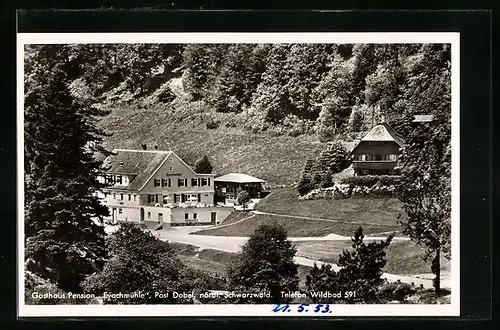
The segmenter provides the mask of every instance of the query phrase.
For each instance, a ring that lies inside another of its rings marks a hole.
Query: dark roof
[[[138,190],[144,185],[154,172],[172,152],[168,151],[136,150],[118,149],[114,149],[113,154],[105,159],[103,166],[105,167],[109,167],[108,173],[113,174],[132,175],[134,177],[125,189]]]
[[[245,174],[241,173],[230,173],[216,178],[215,177],[214,181],[219,182],[225,182],[244,183],[264,183],[265,181],[261,179]]]
[[[386,122],[382,122],[371,129],[361,140],[355,147],[352,151],[355,151],[359,145],[361,143],[365,141],[396,142],[399,146],[403,146],[405,143],[404,139],[388,124]]]
[[[422,123],[428,122],[432,122],[434,119],[434,115],[416,115],[415,114],[414,119],[412,122],[417,123],[419,123],[424,122]]]

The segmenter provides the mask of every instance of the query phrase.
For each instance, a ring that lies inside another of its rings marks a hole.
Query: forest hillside
[[[97,108],[109,111],[108,115],[99,121],[99,126],[110,134],[103,142],[107,148],[140,148],[144,142],[150,148],[171,149],[191,164],[201,156],[208,155],[216,173],[243,172],[265,179],[271,186],[296,184],[307,160],[317,157],[330,141],[341,141],[349,150],[369,128],[384,119],[400,134],[405,136],[411,128],[410,123],[414,114],[434,114],[438,121],[450,124],[451,45],[434,44],[185,44],[88,44],[84,45],[62,45],[26,46],[25,72],[30,72],[30,66],[43,65],[44,58],[71,58],[74,65],[72,93]]]

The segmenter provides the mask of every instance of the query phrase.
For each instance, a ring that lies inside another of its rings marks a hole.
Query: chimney
[[[142,144],[142,150],[147,150],[147,144],[143,143],[145,144]]]

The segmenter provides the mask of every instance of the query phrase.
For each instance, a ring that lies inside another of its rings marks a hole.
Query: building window
[[[154,181],[154,187],[157,187],[161,186],[161,179],[159,178],[155,178]]]
[[[160,213],[158,215],[158,221],[159,223],[163,221],[163,215],[164,214]]]
[[[122,214],[123,212],[123,211],[120,207],[119,209],[119,214]]]
[[[389,156],[389,160],[392,161],[397,161],[397,155],[395,154],[390,154]]]
[[[168,180],[168,187],[172,187],[172,182],[170,178]]]
[[[149,212],[147,213],[148,219],[151,219],[151,212]]]
[[[151,194],[148,194],[148,203],[154,203],[155,199],[155,195]]]
[[[113,193],[113,199],[116,199],[116,193]]]
[[[131,194],[128,194],[128,201],[131,201]]]
[[[187,213],[185,213],[185,220],[188,220],[189,216],[189,214]]]
[[[193,213],[193,219],[197,219],[197,213]]]
[[[172,171],[173,171],[173,166],[169,166],[169,170]]]
[[[184,201],[191,202],[197,202],[199,201],[198,194],[182,194]]]
[[[120,200],[124,201],[123,200],[123,193],[121,193],[120,196]]]
[[[184,183],[185,185],[185,180],[181,178],[179,178],[178,181],[178,185],[179,187],[183,187],[185,186]]]
[[[201,181],[201,186],[207,186],[208,184],[208,179],[206,178],[202,178]]]
[[[122,177],[123,176],[119,175],[117,176],[116,177],[116,183],[121,184],[122,184]]]
[[[134,193],[134,203],[136,201],[136,197],[137,197]]]
[[[194,186],[198,186],[198,179],[196,178],[192,178],[191,182],[191,186],[196,187]]]
[[[210,178],[208,178],[208,186],[210,186]]]

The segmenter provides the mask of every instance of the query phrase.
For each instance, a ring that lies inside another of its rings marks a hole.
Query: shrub
[[[158,96],[158,100],[163,103],[168,103],[172,102],[175,98],[175,94],[169,89],[164,90],[166,91],[161,92]]]
[[[250,200],[250,196],[246,190],[243,190],[238,194],[237,199],[238,204],[242,205],[244,210],[246,207],[246,202],[247,204]]]
[[[210,121],[206,123],[206,128],[209,129],[217,129],[219,127],[219,123],[218,121],[210,120]]]
[[[335,138],[335,134],[333,130],[334,129],[326,128],[321,128],[323,129],[318,129],[316,132],[318,136],[320,142],[329,142],[334,140]]]
[[[369,175],[365,175],[367,176],[356,176],[346,177],[341,179],[341,183],[353,185],[352,186],[368,187],[372,187],[379,182],[379,176]]]
[[[396,186],[400,184],[401,182],[401,176],[397,175],[383,175],[379,177],[379,181],[381,185],[386,186]]]
[[[411,286],[410,284],[397,282],[388,282],[380,287],[378,293],[377,292],[378,297],[382,300],[388,301],[392,301],[396,300],[400,302],[404,302],[408,296],[416,293],[416,288]]]

